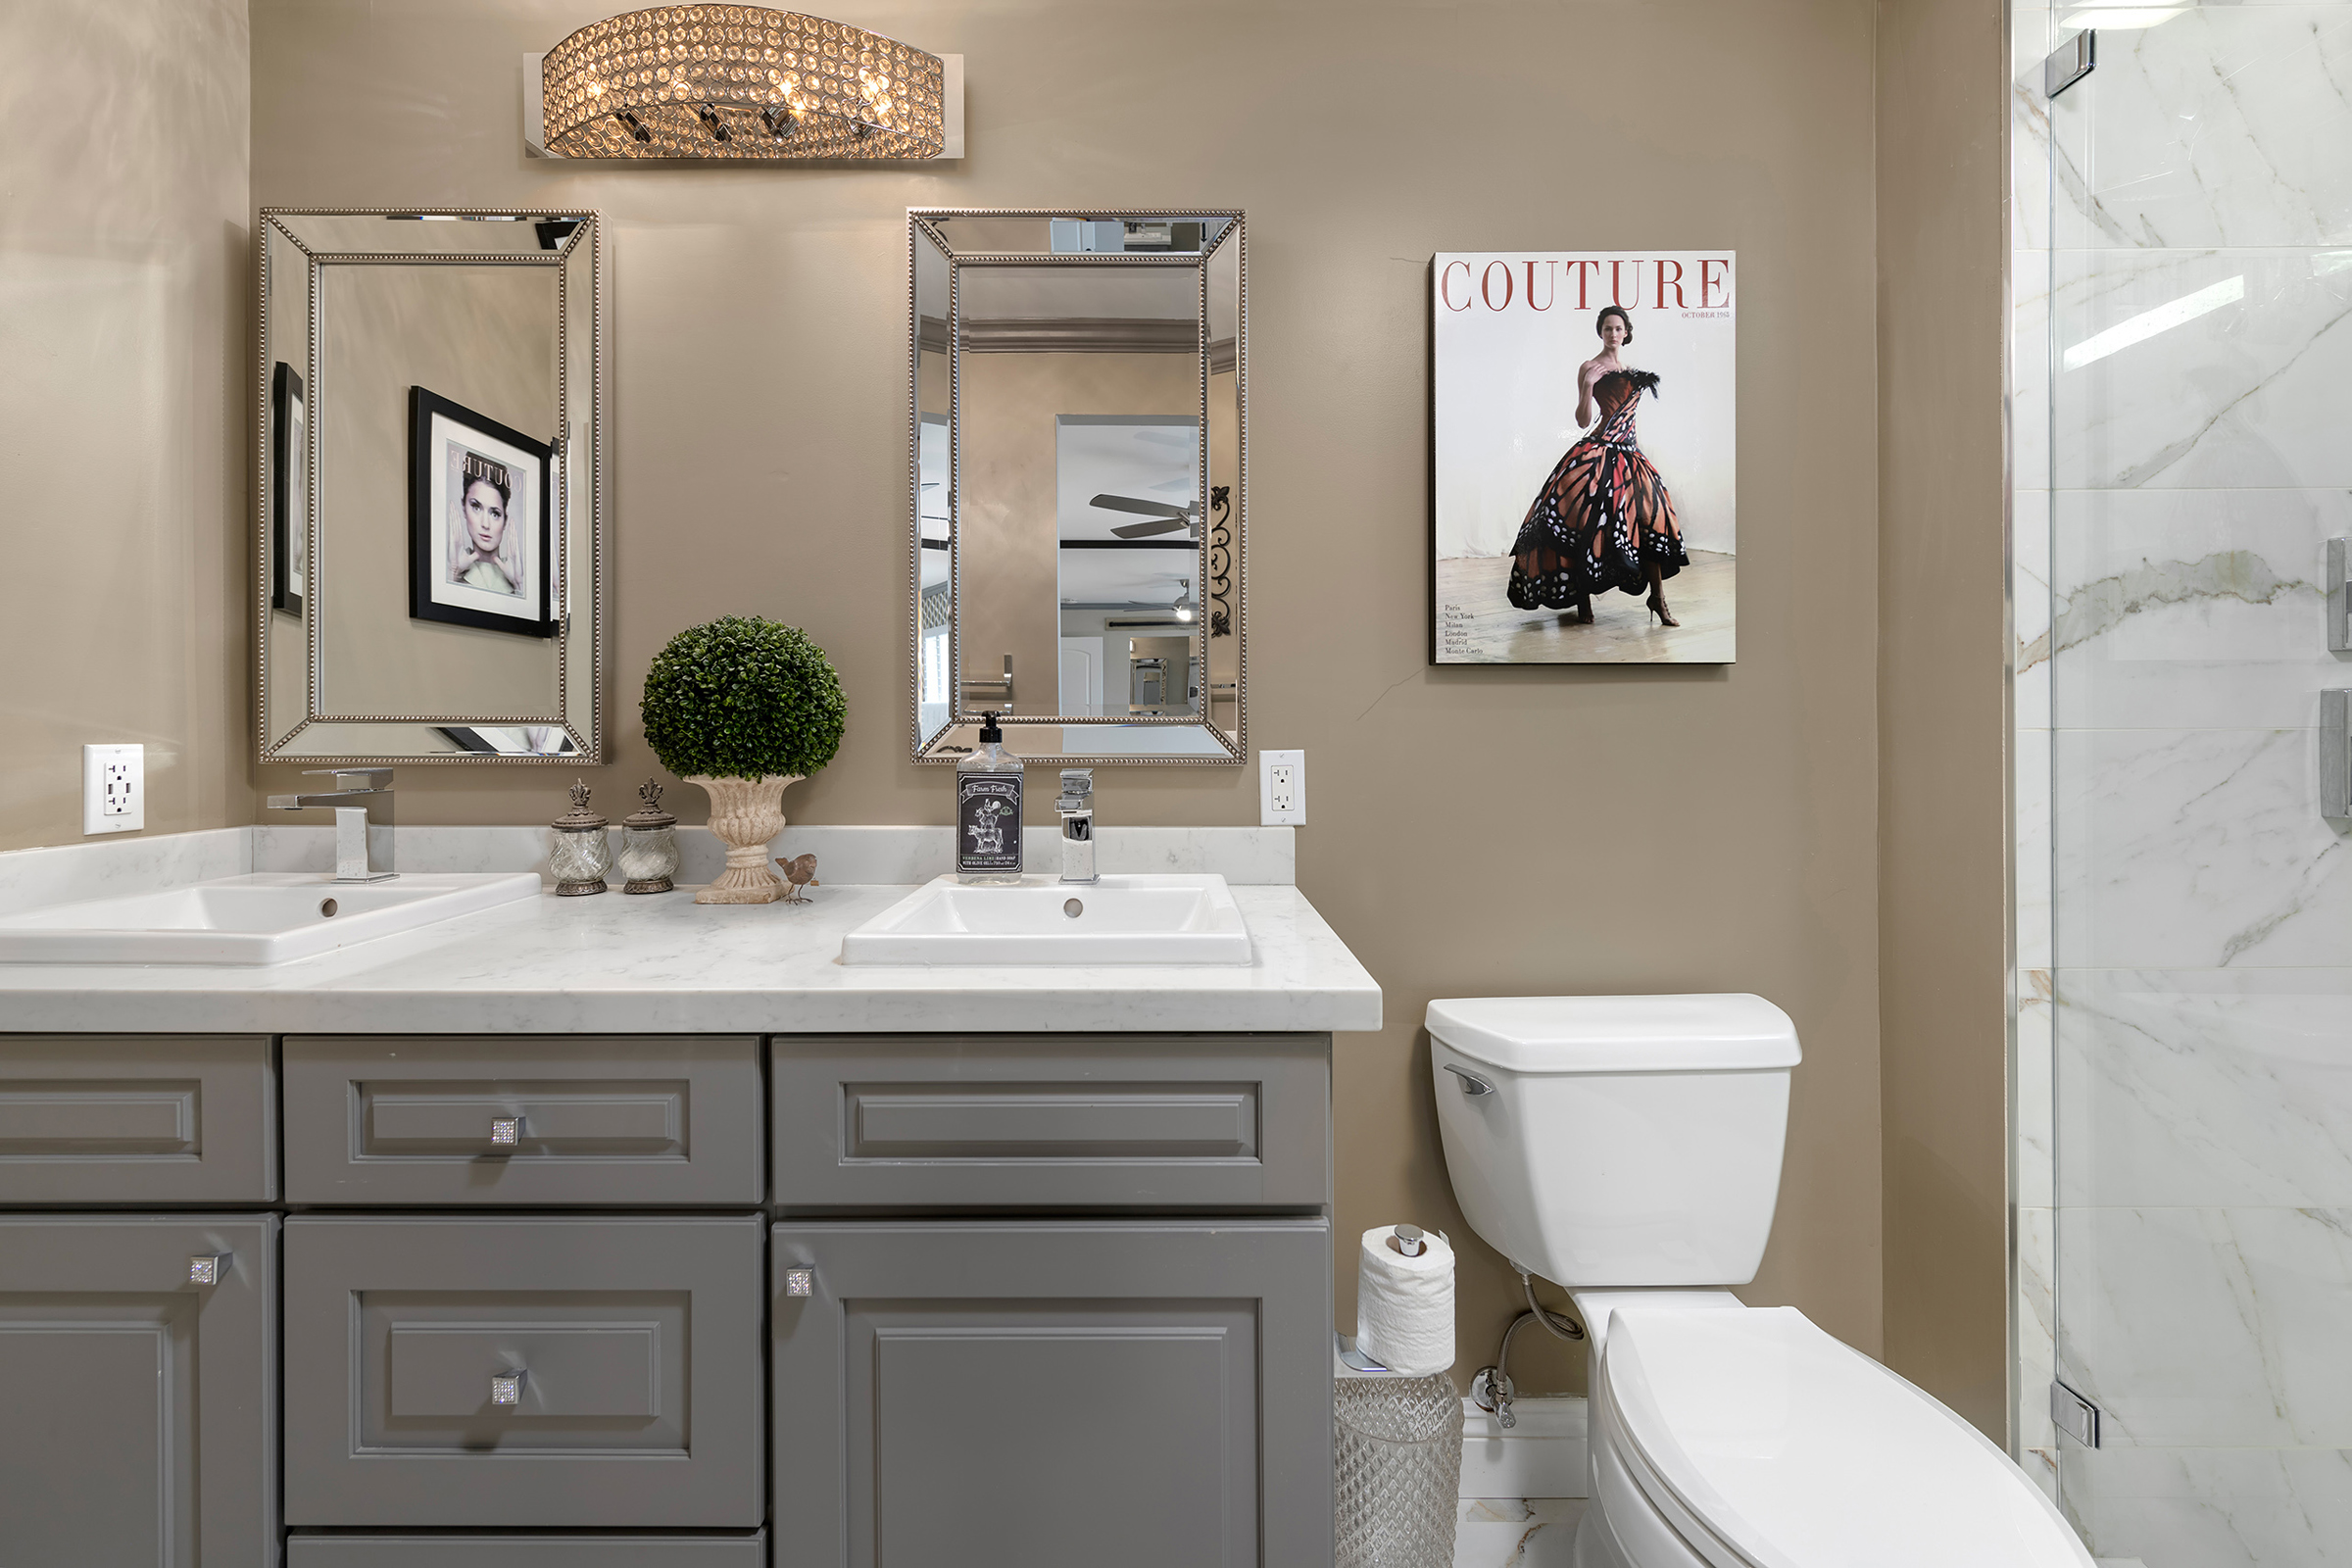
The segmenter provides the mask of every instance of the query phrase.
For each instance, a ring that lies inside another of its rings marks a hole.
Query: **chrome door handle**
[[[1482,1097],[1495,1093],[1493,1084],[1461,1067],[1452,1063],[1442,1063],[1444,1069],[1456,1075],[1459,1080],[1462,1093],[1467,1097]]]
[[[524,1369],[517,1368],[509,1373],[493,1374],[490,1380],[492,1405],[518,1406],[527,1374]]]

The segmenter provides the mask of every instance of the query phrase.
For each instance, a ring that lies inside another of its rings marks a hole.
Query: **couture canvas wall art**
[[[1432,662],[1441,663],[1731,663],[1735,657],[1737,552],[1736,416],[1736,253],[1716,251],[1438,253],[1431,268],[1433,396]]]
[[[553,636],[557,627],[550,601],[549,469],[552,447],[420,387],[411,387],[411,615],[416,618],[537,637]]]

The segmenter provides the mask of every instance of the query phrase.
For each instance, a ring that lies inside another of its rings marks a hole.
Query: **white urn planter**
[[[689,775],[685,782],[703,787],[710,799],[710,828],[727,847],[726,867],[718,879],[695,893],[696,904],[767,904],[785,897],[786,885],[769,865],[768,846],[786,823],[781,802],[784,788],[804,775],[770,775],[758,779]]]

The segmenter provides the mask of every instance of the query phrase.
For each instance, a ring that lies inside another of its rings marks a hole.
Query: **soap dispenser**
[[[977,749],[958,760],[956,781],[957,881],[977,885],[1018,885],[1022,878],[1023,762],[1004,747],[997,711],[985,711]]]

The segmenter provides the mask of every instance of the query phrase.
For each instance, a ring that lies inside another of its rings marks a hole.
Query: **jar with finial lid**
[[[662,786],[650,778],[638,791],[643,805],[622,821],[623,835],[617,861],[626,894],[651,894],[671,891],[680,857],[674,815],[661,808]]]
[[[562,896],[599,895],[608,891],[605,875],[612,865],[612,853],[606,830],[609,822],[589,808],[591,791],[584,781],[576,781],[569,793],[574,806],[570,811],[551,823],[552,835],[550,869],[557,880],[556,893]]]

